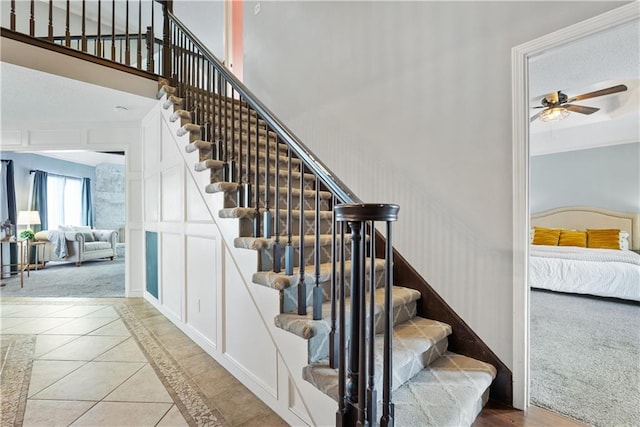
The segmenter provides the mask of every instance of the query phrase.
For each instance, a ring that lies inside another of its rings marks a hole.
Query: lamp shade
[[[38,211],[19,211],[17,221],[17,225],[37,225],[41,224],[41,220]]]

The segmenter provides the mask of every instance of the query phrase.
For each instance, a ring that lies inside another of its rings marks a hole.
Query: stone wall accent
[[[125,227],[125,165],[107,163],[97,164],[95,171],[94,213],[96,229],[107,229],[118,230]],[[124,241],[124,232],[119,238],[119,241]]]

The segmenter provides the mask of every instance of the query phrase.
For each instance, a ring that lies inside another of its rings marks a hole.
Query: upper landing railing
[[[20,1],[0,1],[3,33],[7,30],[16,34],[28,35],[41,41],[46,41],[129,67],[158,75],[163,75],[163,59],[165,55],[163,39],[163,14],[165,7],[171,8],[172,2],[160,2],[153,0],[96,0],[92,1],[80,0],[38,0]]]

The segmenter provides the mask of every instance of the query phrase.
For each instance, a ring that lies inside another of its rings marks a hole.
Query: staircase
[[[252,109],[236,99],[187,89],[178,97],[179,88],[171,86],[168,80],[160,79],[158,96],[172,123],[177,137],[188,136],[185,152],[198,152],[200,161],[193,166],[196,172],[205,175],[205,193],[223,193],[225,206],[218,213],[219,222],[235,218],[239,223],[234,247],[254,252],[256,269],[251,281],[256,285],[270,288],[279,295],[279,313],[274,320],[276,326],[306,341],[308,365],[299,374],[323,393],[339,402],[338,370],[330,362],[332,331],[331,291],[333,268],[334,240],[340,243],[331,209],[337,205],[337,198],[329,191],[323,190],[315,175],[306,171],[303,161],[292,154],[290,150]],[[395,423],[400,426],[459,426],[471,424],[487,401],[496,370],[492,365],[448,351],[448,338],[453,329],[448,324],[417,316],[417,301],[422,297],[419,291],[394,283],[391,300],[393,329],[392,364],[392,383]],[[384,309],[384,259],[376,259],[366,265],[365,270],[375,276],[373,321],[375,326],[375,390],[382,390],[382,356],[384,320],[387,315]],[[258,176],[251,190],[266,196],[257,198],[259,208],[243,206],[243,198],[255,199],[245,189],[251,178]],[[313,316],[313,289],[317,284],[322,296],[322,316]],[[344,275],[348,283],[351,273],[350,248],[345,244]],[[229,163],[248,166],[244,171],[245,176],[230,170]],[[345,306],[350,308],[350,290],[347,284]],[[303,293],[304,309],[298,309],[301,289]],[[379,391],[377,414],[383,413],[380,402],[382,396]],[[227,137],[226,151],[222,138],[210,137],[214,134]],[[268,230],[270,219],[274,221],[273,230]],[[190,98],[192,111],[184,104]],[[351,329],[346,323],[345,335]],[[252,146],[259,149],[248,153]]]

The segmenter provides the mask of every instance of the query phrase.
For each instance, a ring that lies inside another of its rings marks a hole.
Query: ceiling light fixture
[[[569,113],[568,109],[564,107],[558,106],[559,107],[554,107],[546,109],[540,113],[539,119],[544,122],[557,121],[562,120],[568,117]]]

